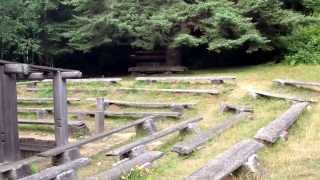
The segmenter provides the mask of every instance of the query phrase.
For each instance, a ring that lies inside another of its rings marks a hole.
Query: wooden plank
[[[83,78],[79,79],[67,79],[68,83],[117,83],[123,80],[121,79],[123,78],[91,78],[85,79],[87,78]],[[49,83],[53,81],[50,79],[46,79],[40,82],[46,83]]]
[[[157,89],[139,88],[119,88],[116,90],[123,91],[137,91],[154,92],[172,93],[182,93],[199,94],[204,94],[217,95],[220,93],[216,90],[212,89],[179,89]]]
[[[57,146],[61,146],[67,144],[69,135],[68,130],[68,112],[67,107],[68,109],[67,102],[67,89],[66,80],[62,78],[62,76],[61,72],[57,72],[53,81],[53,88],[54,106],[54,110],[55,130],[55,138],[57,142]]]
[[[244,140],[237,144],[236,144],[229,149],[223,153],[217,156],[214,160],[210,161],[203,167],[193,173],[188,177],[185,178],[185,180],[219,180],[224,178],[234,171],[236,170],[246,162],[250,156],[254,154],[259,150],[265,146],[263,144],[253,140]]]
[[[320,87],[320,83],[316,82],[309,82],[294,80],[286,80],[280,79],[276,79],[272,81],[275,83],[281,85],[289,85],[298,87],[305,86]]]
[[[20,158],[19,141],[18,134],[17,109],[16,74],[9,75],[5,73],[5,67],[0,65],[0,163],[6,161],[15,161]]]
[[[19,179],[22,180],[51,180],[55,178],[59,175],[69,170],[76,170],[84,166],[87,166],[90,162],[91,161],[87,158],[80,158],[63,164],[61,165],[48,168],[40,172],[30,176]]]
[[[264,91],[256,90],[250,90],[249,92],[251,96],[253,96],[255,98],[258,96],[260,96],[272,98],[283,99],[292,101],[303,102],[310,102],[314,103],[318,102],[317,100],[309,99],[304,99],[297,97],[293,97],[285,95],[272,93]]]
[[[18,123],[21,124],[26,124],[33,125],[31,124],[38,125],[48,125],[52,126],[55,125],[55,122],[51,120],[43,119],[31,120],[23,119],[19,119]],[[85,123],[81,121],[71,120],[73,121],[68,121],[68,126],[80,126],[78,127],[85,125]]]
[[[21,151],[37,152],[37,153],[46,151],[55,147],[56,147],[56,144],[54,140],[43,140],[31,138],[20,138],[19,141]]]
[[[52,149],[46,152],[39,154],[39,156],[47,157],[51,157],[59,154],[69,149],[75,148],[76,147],[80,147],[87,144],[101,139],[112,135],[114,134],[125,130],[136,126],[143,123],[147,120],[153,119],[156,117],[154,116],[151,116],[140,119],[139,119],[133,122],[118,128],[116,128],[110,131],[94,135],[88,138],[84,139],[72,144],[68,144],[61,147],[58,147],[54,149]]]
[[[161,65],[159,66],[141,66],[131,67],[127,70],[130,72],[143,72],[147,73],[162,72],[182,72],[187,70],[187,68],[183,66],[165,66]]]
[[[107,153],[107,156],[122,156],[127,153],[131,151],[135,147],[147,144],[153,141],[163,137],[182,130],[187,128],[189,124],[197,122],[202,120],[201,116],[197,118],[195,118],[181,122],[173,126],[157,132],[151,135],[138,140],[132,143],[122,146]]]
[[[24,81],[20,82],[17,82],[17,85],[35,85],[39,83],[41,81]]]
[[[31,68],[28,64],[14,63],[12,64],[6,64],[5,67],[5,72],[8,73],[24,74],[26,75],[31,73]]]
[[[227,80],[234,80],[237,78],[234,76],[222,76],[218,77],[210,76],[185,76],[177,77],[179,76],[173,77],[174,76],[170,76],[166,77],[138,77],[134,80],[138,81],[155,82],[174,82],[183,81],[192,82],[197,81],[204,82],[221,81],[223,82]]]
[[[51,103],[53,102],[53,98],[32,98],[18,97],[18,103],[34,103],[38,104],[47,103]],[[77,102],[81,100],[78,98],[68,98],[67,101],[68,103],[75,102]]]
[[[149,151],[151,152],[146,152],[130,160],[125,161],[113,167],[109,170],[105,172],[103,172],[95,176],[93,176],[86,179],[89,180],[103,179],[107,180],[117,180],[121,179],[121,177],[129,173],[134,169],[134,168],[143,166],[147,164],[151,164],[154,161],[161,158],[164,154],[164,153],[157,151]]]
[[[226,130],[231,128],[242,120],[248,117],[248,113],[244,112],[240,113],[232,116],[231,117],[226,119],[223,123],[219,124],[213,128],[212,128],[205,132],[201,132],[200,134],[197,134],[193,137],[175,145],[171,150],[174,152],[178,153],[180,155],[188,155],[195,151],[198,148],[210,140],[216,137],[226,131]]]
[[[171,108],[176,107],[191,108],[197,104],[195,103],[184,103],[166,102],[159,103],[155,102],[137,102],[129,101],[113,100],[107,99],[105,100],[106,104],[112,105],[112,104],[120,106],[134,107],[149,108]],[[85,100],[90,101],[95,101],[95,98],[88,98]]]
[[[310,103],[306,102],[302,102],[293,105],[284,113],[279,117],[266,126],[260,129],[255,136],[256,139],[271,143],[274,143],[281,137],[282,133],[287,132],[288,129],[295,123],[299,116]]]

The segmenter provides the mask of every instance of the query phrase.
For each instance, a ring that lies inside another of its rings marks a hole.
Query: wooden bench
[[[204,94],[217,95],[220,93],[216,90],[212,89],[157,89],[139,88],[118,88],[119,91],[137,91],[154,92],[171,93],[179,93],[196,94]]]
[[[264,147],[264,145],[254,140],[245,140],[236,144],[223,153],[217,156],[214,160],[210,161],[204,166],[190,175],[184,179],[187,180],[219,180],[224,178],[247,163],[250,159],[255,159],[250,157],[254,157],[258,150]],[[248,163],[251,164],[251,162]]]
[[[232,127],[238,123],[242,120],[248,117],[249,114],[245,112],[240,112],[242,113],[237,114],[226,119],[223,123],[219,124],[213,128],[209,129],[208,131],[197,134],[189,139],[186,140],[175,145],[171,150],[172,152],[176,152],[180,155],[188,155],[195,151],[198,148],[207,142],[215,137],[216,137],[221,134],[228,129]]]
[[[219,77],[207,76],[195,76],[187,77],[189,76],[177,77],[170,76],[168,77],[138,77],[135,79],[136,81],[147,82],[178,82],[182,81],[189,82],[210,82],[215,84],[219,84],[223,83],[228,80],[234,80],[237,78],[234,76],[223,76]]]
[[[69,79],[68,82],[71,83],[117,83],[123,80],[121,79],[123,78],[86,78],[88,79],[83,78],[81,79]],[[44,83],[52,82],[52,80],[51,79],[47,79],[42,81]]]
[[[135,148],[142,145],[145,145],[153,141],[163,137],[169,135],[178,131],[185,131],[193,127],[192,124],[196,123],[202,120],[202,118],[198,117],[200,118],[195,118],[181,122],[171,127],[164,129],[153,134],[149,136],[147,136],[132,143],[122,146],[107,153],[107,156],[116,156],[120,157],[120,159],[126,158],[126,157],[130,156],[131,150]]]
[[[256,139],[259,140],[270,143],[275,143],[278,139],[282,137],[282,138],[287,139],[288,129],[295,123],[299,116],[310,103],[306,102],[300,102],[302,103],[297,103],[291,106],[289,110],[288,110],[279,117],[273,121],[268,125],[267,126],[260,129],[255,136]]]
[[[38,104],[49,103],[53,103],[53,98],[32,98],[18,97],[17,102],[20,103],[33,103]],[[73,102],[78,102],[81,100],[78,98],[68,98],[67,101],[69,104]]]
[[[318,88],[320,87],[320,83],[316,82],[308,82],[293,80],[289,80],[277,79],[272,81],[275,83],[281,85],[287,85],[299,87],[318,87]]]
[[[152,162],[160,158],[164,155],[164,153],[157,151],[151,151],[147,152],[144,152],[141,154],[131,159],[126,159],[122,161],[116,165],[111,168],[111,169],[94,176],[87,178],[87,180],[99,180],[103,179],[108,180],[117,180],[121,179],[121,177],[129,173],[135,168],[138,167],[146,167],[150,166]]]
[[[259,96],[273,98],[279,99],[283,99],[296,102],[307,102],[316,103],[317,101],[318,100],[308,99],[304,99],[297,97],[292,97],[285,95],[272,93],[258,90],[249,90],[249,93],[252,97],[257,98]]]
[[[89,131],[88,127],[86,125],[83,121],[78,121],[74,120],[72,121],[68,121],[69,131],[70,134],[81,132],[85,133]],[[55,124],[56,123],[52,120],[42,119],[33,120],[19,119],[18,123],[20,124],[29,125],[33,125],[54,126]]]

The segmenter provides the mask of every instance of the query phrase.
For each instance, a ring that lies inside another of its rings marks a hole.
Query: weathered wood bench
[[[123,161],[112,167],[111,169],[94,176],[87,178],[87,180],[103,180],[101,179],[110,180],[117,180],[121,179],[122,176],[127,174],[135,168],[138,167],[146,167],[150,166],[152,162],[156,160],[161,158],[164,154],[164,153],[157,151],[148,151],[150,152],[145,152],[131,159],[126,159]]]
[[[136,102],[130,101],[112,100],[106,99],[104,100],[107,106],[108,105],[114,105],[130,107],[149,108],[191,108],[197,104],[195,103],[184,103],[166,102]],[[96,101],[96,98],[88,98],[85,100],[90,101]]]
[[[216,84],[224,83],[225,81],[230,80],[234,80],[237,78],[234,76],[223,76],[219,77],[207,76],[198,76],[185,77],[187,76],[179,77],[174,77],[171,76],[167,77],[138,77],[135,79],[136,81],[149,82],[176,82],[180,81],[193,82],[210,82]]]
[[[31,138],[19,138],[19,141],[20,149],[24,158],[32,156],[38,153],[43,152],[56,147],[56,142],[53,140],[43,140]]]
[[[287,85],[299,87],[316,87],[320,88],[320,83],[316,82],[308,82],[293,80],[289,80],[277,79],[272,81],[275,83],[281,85]]]
[[[242,120],[248,117],[249,114],[245,112],[241,112],[241,113],[234,115],[229,118],[228,118],[222,123],[208,130],[208,131],[197,134],[189,139],[186,140],[175,145],[171,150],[172,152],[176,152],[180,155],[188,155],[195,151],[198,148],[207,142],[215,137],[216,137],[228,129],[232,127],[238,123]]]
[[[258,90],[250,90],[249,93],[252,97],[257,98],[259,96],[273,98],[279,99],[283,99],[291,101],[302,102],[307,102],[316,103],[317,101],[318,100],[308,99],[304,99],[297,97],[292,97],[285,95],[272,93]]]
[[[264,145],[254,140],[245,140],[238,143],[236,144],[223,153],[217,156],[214,160],[210,161],[204,166],[190,175],[190,176],[186,177],[185,180],[219,180],[224,178],[247,163],[252,158],[250,157],[255,156],[256,152],[265,146]]]
[[[126,158],[126,157],[130,156],[131,150],[135,148],[142,145],[145,145],[153,141],[161,138],[165,136],[169,135],[178,131],[185,131],[189,129],[194,127],[193,124],[198,122],[202,120],[202,118],[198,117],[200,118],[195,118],[181,122],[171,127],[164,129],[153,134],[149,136],[147,136],[132,143],[122,146],[107,153],[107,156],[116,156],[120,157],[120,159]]]
[[[68,83],[117,83],[123,80],[121,79],[123,78],[89,78],[87,79],[84,78],[80,79],[70,79],[69,78]],[[52,82],[52,80],[50,79],[45,79],[47,80],[42,80],[43,83]]]
[[[69,131],[70,134],[81,132],[85,133],[89,131],[88,127],[86,125],[83,121],[71,120],[73,121],[68,121]],[[30,125],[43,125],[54,126],[55,124],[56,123],[52,120],[43,119],[31,120],[23,119],[19,119],[18,122],[19,124]]]
[[[222,104],[221,109],[221,111],[222,113],[230,111],[236,113],[246,112],[253,113],[254,111],[253,109],[249,107],[236,105],[232,104]]]
[[[212,89],[157,89],[139,88],[118,88],[119,91],[137,91],[154,92],[171,93],[180,93],[197,94],[204,94],[217,95],[220,93],[216,90]]]
[[[53,98],[32,98],[18,97],[17,102],[20,103],[33,103],[38,104],[49,103],[53,103]],[[68,98],[67,101],[69,104],[73,102],[78,102],[81,100],[78,98]]]
[[[187,70],[187,68],[183,66],[172,66],[160,65],[158,66],[142,66],[130,67],[128,70],[129,72],[134,73],[154,73],[171,72],[182,72]]]
[[[75,171],[84,166],[87,166],[90,162],[91,161],[87,158],[80,158],[73,160],[60,165],[51,167],[44,170],[35,174],[19,179],[22,180],[50,180],[54,179],[59,180],[75,180],[79,179],[76,176]]]
[[[300,102],[302,103],[297,103],[291,106],[289,110],[288,110],[279,117],[273,121],[268,125],[267,126],[260,129],[255,136],[256,139],[259,140],[270,143],[274,143],[281,137],[285,139],[287,138],[288,130],[291,126],[295,123],[299,116],[310,103],[306,102]]]

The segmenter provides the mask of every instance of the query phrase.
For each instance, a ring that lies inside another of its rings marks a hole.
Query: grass
[[[216,138],[207,143],[198,151],[188,157],[180,157],[174,153],[170,152],[170,148],[176,143],[188,137],[177,134],[171,135],[151,144],[148,148],[162,151],[166,154],[163,158],[155,162],[155,166],[147,173],[141,173],[138,169],[125,179],[172,180],[182,179],[199,168],[234,144],[244,139],[252,138],[259,129],[266,125],[290,107],[291,103],[281,100],[276,100],[263,98],[253,99],[247,95],[247,89],[253,88],[261,90],[269,90],[273,92],[308,98],[312,97],[319,98],[320,93],[305,89],[277,86],[272,83],[272,79],[293,79],[311,81],[319,81],[320,66],[311,66],[303,65],[292,67],[268,64],[264,65],[236,68],[196,71],[188,72],[187,75],[234,75],[238,77],[236,83],[231,82],[224,85],[219,85],[188,83],[146,83],[140,82],[136,83],[127,77],[120,85],[109,85],[98,83],[84,85],[74,84],[68,86],[74,88],[107,89],[111,90],[103,93],[69,93],[69,97],[74,97],[83,99],[102,96],[106,98],[116,100],[165,102],[169,101],[182,102],[194,102],[198,103],[194,110],[187,110],[181,119],[185,119],[195,116],[203,116],[204,120],[200,123],[201,129],[209,129],[222,121],[231,114],[222,115],[219,110],[220,104],[226,102],[254,107],[254,120],[245,120]],[[313,104],[311,108],[304,112],[297,122],[289,131],[289,138],[287,142],[279,141],[275,145],[264,149],[258,154],[269,175],[257,179],[285,179],[320,179],[320,135],[319,131],[320,125],[319,116],[320,108],[319,104]],[[91,165],[80,170],[79,175],[80,179],[93,175],[109,168],[116,162],[116,158],[111,158],[104,155],[107,150],[138,139],[133,128],[122,133],[84,147],[82,151],[85,155],[89,155],[92,159]],[[127,92],[119,92],[112,90],[118,87],[170,88],[203,89],[216,88],[223,93],[218,96],[160,93],[131,91]],[[106,118],[106,129],[109,130],[134,120],[134,118]],[[37,94],[27,94],[19,89],[20,96],[50,97],[52,91],[48,85],[41,85],[44,90]],[[163,119],[156,122],[158,129],[162,129],[173,125],[182,120],[168,119]],[[69,109],[78,110],[95,110],[95,105],[88,103],[72,104]],[[252,179],[257,178],[250,174],[242,172],[230,179]],[[126,110],[135,111],[142,110],[135,108],[109,107],[115,111]],[[94,127],[94,121],[91,117],[85,120],[92,132]],[[170,111],[166,109],[161,111]]]

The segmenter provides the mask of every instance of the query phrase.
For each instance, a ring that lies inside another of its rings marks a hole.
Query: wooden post
[[[16,74],[9,74],[5,73],[5,67],[0,65],[0,139],[0,162],[10,162],[18,160],[20,156],[19,144],[18,131],[17,126],[18,128],[17,119],[17,106],[16,83]]]
[[[61,72],[57,72],[55,75],[53,82],[54,96],[54,110],[55,130],[55,137],[57,145],[58,146],[62,146],[68,143],[68,133],[67,112],[67,95],[66,80],[62,78]]]
[[[104,132],[104,127],[105,123],[104,125],[105,111],[105,107],[104,98],[97,98],[97,105],[96,103],[97,107],[95,116],[95,129],[96,134],[98,134]]]

